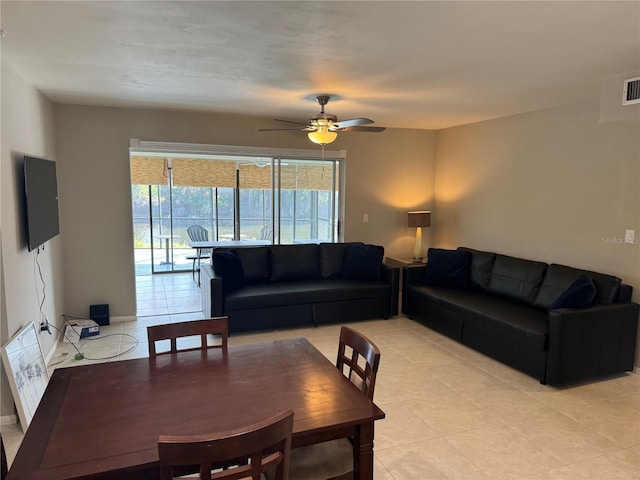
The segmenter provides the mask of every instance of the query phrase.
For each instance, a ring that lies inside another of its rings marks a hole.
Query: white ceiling
[[[3,63],[7,62],[54,102],[91,105],[155,107],[255,114],[267,117],[306,121],[307,116],[320,110],[313,97],[323,92],[334,95],[326,110],[342,119],[365,116],[374,119],[380,126],[435,129],[597,98],[604,78],[640,72],[640,2],[464,1],[417,2],[377,1],[250,2],[184,1],[1,1],[0,22],[6,33],[1,41]],[[269,120],[265,127],[280,126]]]

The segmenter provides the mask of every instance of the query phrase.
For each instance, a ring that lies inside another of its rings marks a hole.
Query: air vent
[[[625,105],[636,104],[640,103],[640,77],[636,77],[632,78],[626,79],[624,81],[623,100],[622,104]]]

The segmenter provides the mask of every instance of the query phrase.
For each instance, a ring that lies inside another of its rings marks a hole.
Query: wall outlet
[[[632,244],[636,243],[635,242],[635,230],[626,230],[625,237],[625,243]]]
[[[369,217],[368,213],[364,213],[363,216],[363,223],[368,223],[369,221]]]

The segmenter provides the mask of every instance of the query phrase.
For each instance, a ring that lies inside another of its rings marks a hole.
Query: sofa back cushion
[[[382,277],[382,263],[384,255],[384,247],[359,243],[350,243],[345,249],[344,253],[342,273],[342,277],[346,279],[376,281],[380,281]]]
[[[322,279],[331,278],[340,278],[342,275],[342,269],[345,249],[348,247],[349,243],[319,243],[320,269],[320,275]]]
[[[271,246],[270,265],[270,281],[317,279],[320,277],[319,271],[319,247],[315,244],[300,244],[296,245],[275,245]]]
[[[621,279],[617,277],[590,271],[583,270],[557,264],[550,264],[535,301],[535,306],[542,309],[549,309],[554,302],[582,275],[586,275],[592,280],[596,290],[594,302],[600,304],[609,304],[616,301],[620,287]]]
[[[491,278],[492,271],[496,256],[495,253],[476,250],[465,247],[458,247],[458,250],[463,250],[471,253],[470,280],[470,286],[475,289],[484,290],[488,288]]]
[[[244,272],[244,277],[247,284],[263,283],[269,281],[270,247],[264,246],[266,247],[249,247],[237,248],[236,251],[241,259]]]
[[[533,306],[540,289],[544,276],[548,266],[546,263],[517,258],[504,255],[497,254],[495,260],[490,281],[487,290],[490,294],[510,299],[525,304]]]
[[[435,248],[428,248],[428,260],[425,269],[425,284],[433,286],[439,286],[453,288],[467,288],[469,284],[471,255],[470,251],[462,250],[450,250]]]
[[[223,279],[222,286],[224,295],[231,293],[244,287],[245,283],[244,271],[241,259],[236,250],[213,250],[211,259],[215,273]]]

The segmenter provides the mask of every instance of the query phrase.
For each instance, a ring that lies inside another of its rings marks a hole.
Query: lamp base
[[[422,231],[421,227],[417,227],[416,232],[416,236],[414,248],[413,253],[413,262],[417,263],[422,261],[424,257],[422,242]]]

